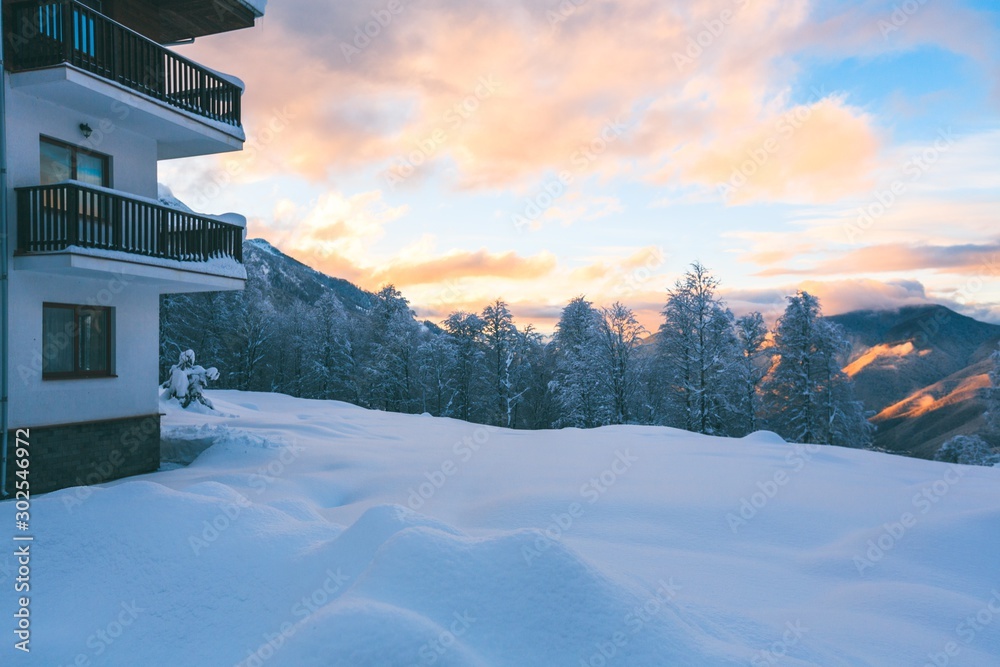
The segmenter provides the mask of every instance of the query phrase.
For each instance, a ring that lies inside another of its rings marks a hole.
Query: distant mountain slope
[[[877,415],[872,419],[878,426],[876,444],[887,449],[906,452],[925,457],[932,456],[943,441],[956,434],[979,430],[984,407],[978,391],[988,383],[989,356],[1000,341],[1000,326],[977,321],[939,305],[907,307],[892,311],[857,311],[828,318],[843,326],[852,344],[852,354],[845,370],[855,379],[857,395]]]
[[[330,290],[347,306],[365,310],[370,307],[372,295],[346,280],[326,275],[285,254],[263,239],[248,239],[244,244],[244,261],[249,276],[257,278],[274,292],[280,301],[284,299],[301,301],[306,304],[314,304],[326,290]]]

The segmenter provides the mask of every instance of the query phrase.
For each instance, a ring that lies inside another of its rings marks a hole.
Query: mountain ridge
[[[894,452],[932,458],[942,443],[953,435],[973,433],[981,429],[985,406],[979,391],[988,384],[989,357],[1000,341],[1000,325],[983,322],[956,312],[938,303],[879,310],[865,309],[826,317],[842,327],[851,347],[844,369],[854,379],[856,395],[872,414],[871,420],[877,427],[875,446]],[[248,273],[264,283],[278,303],[298,300],[309,306],[317,302],[324,290],[330,290],[348,307],[360,312],[370,308],[375,296],[346,280],[323,273],[290,256],[261,238],[246,240],[244,250]],[[653,342],[657,333],[644,340],[645,345]],[[423,325],[437,329],[431,322]]]
[[[989,384],[990,356],[1000,341],[1000,326],[979,321],[937,303],[886,310],[861,310],[828,317],[843,328],[852,346],[845,370],[855,381],[856,394],[874,414],[871,420],[878,428],[875,437],[876,446],[892,451],[931,458],[945,441],[954,435],[974,433],[982,429],[982,413],[986,410],[980,391]]]

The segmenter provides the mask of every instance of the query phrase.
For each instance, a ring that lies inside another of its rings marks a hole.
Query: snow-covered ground
[[[588,431],[511,432],[450,420],[367,411],[341,403],[299,400],[279,395],[216,391],[207,393],[225,417],[165,407],[164,434],[172,458],[183,460],[205,450],[192,464],[95,488],[70,489],[38,498],[33,503],[32,653],[14,652],[9,629],[0,656],[2,665],[242,666],[425,665],[601,666],[606,665],[1000,665],[1000,469],[962,467],[851,450],[790,445],[765,432],[740,440],[715,439],[658,427],[611,427]],[[8,550],[0,565],[3,589],[12,589],[14,561]],[[0,522],[13,526],[13,505],[2,504]]]

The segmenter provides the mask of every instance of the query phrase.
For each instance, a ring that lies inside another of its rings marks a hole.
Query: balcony
[[[119,122],[132,123],[133,130],[161,142],[160,159],[240,149],[244,136],[241,125],[241,85],[183,57],[81,3],[71,0],[46,1],[12,3],[7,32],[7,66],[15,74],[11,85],[50,102],[100,117],[113,117],[114,103],[127,102],[135,113]],[[133,94],[133,99],[122,99],[121,89]]]
[[[159,285],[165,291],[200,291],[204,289],[233,289],[242,287],[245,271],[242,266],[243,227],[115,191],[71,181],[52,185],[17,188],[17,250],[14,268],[70,274],[122,273]]]

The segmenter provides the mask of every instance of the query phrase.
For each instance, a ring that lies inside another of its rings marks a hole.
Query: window
[[[113,310],[109,308],[45,303],[43,307],[43,325],[42,374],[44,379],[107,377],[112,375],[112,331]]]
[[[106,155],[95,153],[79,147],[44,137],[40,138],[40,185],[49,185],[68,180],[75,180],[95,186],[110,187],[110,158]]]

